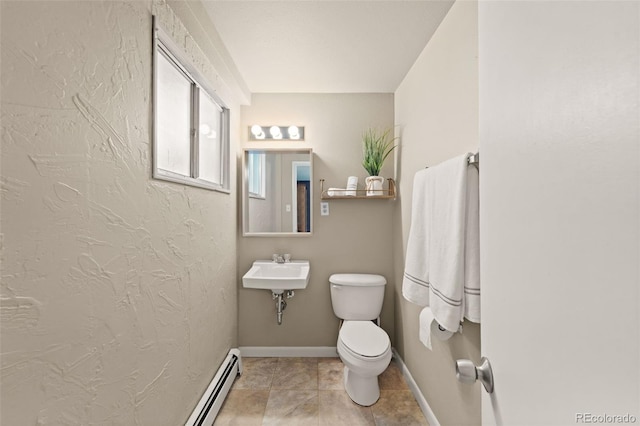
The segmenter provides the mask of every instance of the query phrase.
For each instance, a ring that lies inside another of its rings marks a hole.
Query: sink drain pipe
[[[279,293],[272,292],[272,299],[276,300],[276,312],[277,324],[280,325],[282,324],[283,312],[286,308],[287,304],[285,297],[288,299],[292,298],[294,295],[294,290],[287,290],[287,291]]]

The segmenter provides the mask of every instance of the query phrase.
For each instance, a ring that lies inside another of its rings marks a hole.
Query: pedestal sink
[[[282,325],[282,320],[283,312],[287,305],[285,298],[289,299],[295,295],[293,290],[306,288],[309,281],[310,264],[308,260],[298,260],[281,263],[265,260],[259,260],[254,262],[249,271],[243,276],[242,280],[244,288],[264,289],[271,291],[273,299],[276,300],[276,316],[278,325]]]
[[[242,277],[243,287],[247,288],[264,289],[270,290],[276,294],[280,294],[288,290],[302,289],[306,288],[309,280],[310,265],[308,260],[296,260],[285,263],[278,263],[267,260],[258,260],[253,263],[251,269]]]

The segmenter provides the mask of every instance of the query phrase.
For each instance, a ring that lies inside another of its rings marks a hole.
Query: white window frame
[[[168,181],[226,193],[230,193],[230,156],[229,111],[203,76],[190,62],[184,53],[163,29],[158,27],[154,18],[153,57],[153,163],[152,178]],[[158,110],[156,104],[158,89],[158,62],[160,54],[173,64],[185,77],[191,84],[191,99],[190,162],[190,176],[159,168],[157,159],[158,151],[157,145],[158,127]],[[221,152],[220,158],[221,182],[215,183],[198,177],[199,159],[199,98],[201,90],[205,92],[221,110],[220,136]]]
[[[250,198],[262,199],[266,199],[266,152],[250,151],[247,152],[248,181],[248,193]],[[252,181],[257,183],[258,191],[252,191],[253,188]]]

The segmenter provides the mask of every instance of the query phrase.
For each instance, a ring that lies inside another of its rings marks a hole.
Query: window
[[[154,123],[153,178],[160,179],[229,193],[229,111],[216,96],[214,91],[208,86],[202,75],[185,60],[181,51],[161,29],[156,27],[154,41]]]
[[[248,176],[249,196],[253,198],[257,198],[266,199],[266,180],[265,176],[266,172],[266,157],[265,152],[247,151],[248,159],[247,165],[248,169]]]

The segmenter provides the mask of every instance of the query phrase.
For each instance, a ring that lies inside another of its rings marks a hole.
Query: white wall
[[[478,362],[480,357],[480,327],[476,324],[465,322],[463,334],[457,334],[447,342],[433,341],[433,351],[427,350],[418,339],[418,319],[420,308],[408,302],[402,297],[401,286],[404,268],[406,245],[410,224],[413,178],[417,171],[464,153],[478,151],[478,97],[477,2],[460,1],[455,3],[395,93],[395,120],[401,139],[397,169],[400,199],[394,212],[394,244],[396,347],[441,424],[448,425],[480,424],[480,391],[478,385],[471,386],[459,384],[455,379],[454,360],[458,358],[469,358]]]
[[[2,193],[2,281],[1,288],[2,378],[0,423],[10,425],[110,424],[115,425],[176,425],[184,422],[231,346],[237,345],[235,160],[232,164],[231,195],[151,180],[151,59],[152,11],[222,95],[232,111],[232,140],[237,140],[239,106],[207,59],[215,49],[206,37],[195,39],[188,29],[203,32],[195,15],[187,5],[180,5],[180,17],[163,2],[138,1],[1,2]]]
[[[640,421],[639,221],[640,217],[639,45],[639,2],[481,2],[479,18],[480,40],[480,98],[482,305],[482,351],[493,363],[496,386],[495,400],[483,399],[483,422],[487,424],[502,420],[503,424],[581,424],[577,413],[612,416],[630,414]]]

